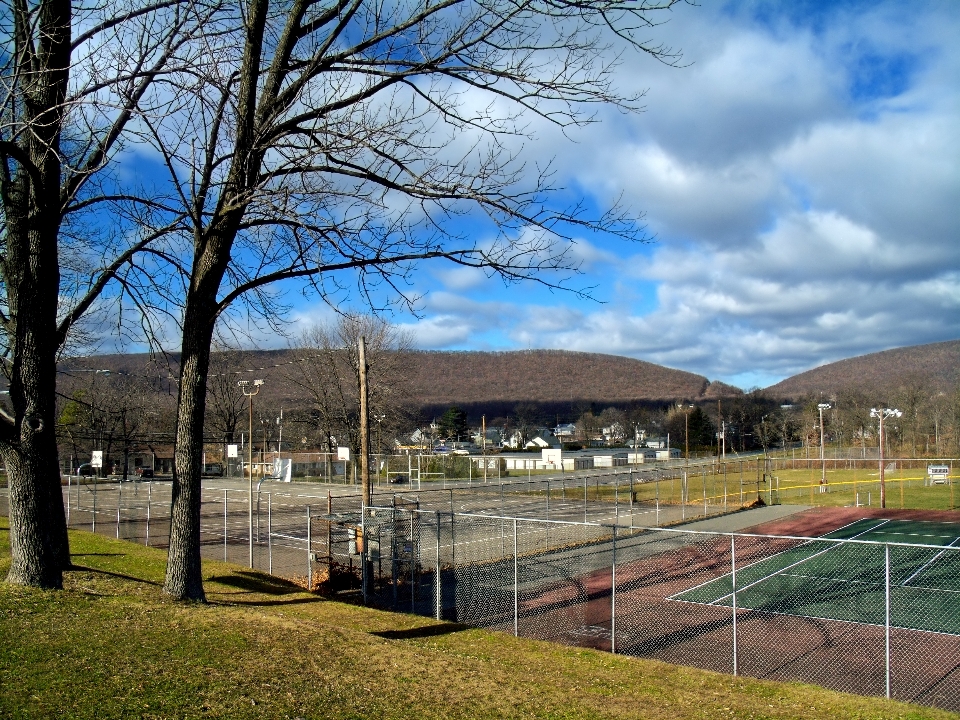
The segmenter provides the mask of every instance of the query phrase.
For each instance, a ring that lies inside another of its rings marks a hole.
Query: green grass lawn
[[[204,563],[208,605],[174,603],[160,594],[165,558],[164,552],[81,532],[70,533],[76,568],[66,574],[64,591],[50,592],[0,584],[0,717],[9,718],[503,718],[933,718],[958,717],[935,710],[872,698],[844,695],[811,686],[758,681],[529,640],[360,607],[312,595],[282,581],[221,563]],[[6,519],[0,517],[0,573],[10,565]]]
[[[867,469],[828,468],[826,474],[826,492],[820,492],[821,468],[817,465],[802,469],[775,469],[765,483],[760,483],[760,494],[765,502],[826,506],[880,505],[879,470],[875,467]],[[702,505],[705,497],[710,507],[726,505],[731,510],[755,501],[758,493],[756,468],[750,468],[741,474],[732,464],[726,474],[713,472],[709,465],[705,473],[698,467],[690,469],[685,485],[679,477],[669,478],[657,482],[633,483],[635,502],[649,504],[676,505],[684,500],[691,505]],[[952,485],[925,485],[925,471],[921,469],[898,470],[886,473],[887,508],[945,510],[957,509],[960,504],[960,479],[954,479]],[[613,503],[616,495],[621,505],[628,505],[630,497],[629,481],[624,481],[617,487],[611,484],[597,484],[594,477],[587,484],[587,499]],[[566,498],[572,500],[583,499],[583,479],[571,478],[566,483]],[[551,490],[551,498],[560,499],[562,493],[559,481]],[[546,493],[539,491],[529,495],[543,497]]]

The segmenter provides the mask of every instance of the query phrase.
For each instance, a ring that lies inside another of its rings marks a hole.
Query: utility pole
[[[872,408],[869,415],[879,419],[879,469],[881,496],[881,508],[885,508],[885,502],[886,498],[885,485],[884,450],[883,422],[885,418],[894,417],[901,417],[903,413],[899,409],[881,408]]]
[[[263,383],[263,379],[251,380],[241,380],[237,382],[243,394],[249,398],[249,436],[251,441],[248,447],[249,486],[248,507],[248,517],[249,523],[248,527],[249,545],[249,567],[253,569],[253,461],[253,397],[258,394]],[[252,387],[252,392],[247,391]]]
[[[365,338],[361,336],[358,342],[358,364],[360,399],[360,433],[362,504],[363,510],[371,504],[371,491],[369,465],[369,419],[367,374],[368,370],[365,351]]]

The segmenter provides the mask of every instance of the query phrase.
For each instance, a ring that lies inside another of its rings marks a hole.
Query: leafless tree
[[[368,374],[369,413],[372,422],[380,424],[380,432],[394,430],[405,415],[403,387],[412,357],[409,353],[412,343],[412,337],[374,315],[346,314],[338,317],[334,323],[312,327],[301,335],[295,361],[287,372],[288,379],[302,389],[310,399],[310,410],[323,438],[337,437],[340,444],[349,446],[355,456],[360,452],[359,405],[359,377],[358,340],[362,335],[365,339]]]
[[[198,0],[109,0],[87,3],[64,0],[1,0],[0,5],[0,309],[0,349],[12,407],[0,417],[0,453],[8,469],[10,488],[11,561],[8,582],[60,588],[69,553],[59,478],[56,439],[56,360],[80,322],[112,299],[124,307],[137,302],[137,253],[152,246],[165,234],[164,222],[176,224],[177,210],[161,207],[145,193],[135,193],[136,173],[121,176],[111,172],[124,153],[130,130],[150,107],[155,85],[170,69],[192,66],[188,41],[216,8]],[[165,221],[149,218],[160,209]]]
[[[569,251],[574,234],[585,227],[635,240],[642,233],[634,218],[615,209],[592,218],[579,203],[558,210],[550,199],[550,169],[524,165],[521,145],[530,138],[532,116],[562,126],[590,122],[601,103],[633,110],[640,97],[624,97],[613,85],[613,70],[624,46],[669,63],[678,57],[667,47],[644,40],[659,16],[680,0],[518,0],[448,0],[390,5],[364,0],[249,0],[226,6],[206,23],[198,62],[173,80],[164,113],[145,118],[143,141],[151,143],[169,172],[167,192],[156,233],[183,216],[182,251],[164,258],[182,273],[181,370],[171,534],[165,592],[177,598],[202,599],[199,515],[201,441],[210,345],[218,320],[228,320],[236,300],[259,312],[267,323],[277,322],[278,301],[269,288],[278,281],[301,278],[330,305],[339,305],[352,285],[362,300],[376,308],[390,302],[415,302],[405,282],[415,262],[437,258],[497,274],[508,282],[528,280],[558,287],[577,266]],[[476,211],[497,231],[484,242],[458,219]]]
[[[237,384],[243,365],[241,351],[218,345],[211,354],[210,369],[207,379],[207,426],[222,443],[233,443],[245,413],[247,402]]]

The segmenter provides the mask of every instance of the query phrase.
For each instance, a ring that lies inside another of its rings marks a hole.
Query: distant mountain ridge
[[[523,350],[498,352],[466,351],[411,351],[410,373],[403,394],[428,413],[455,404],[462,406],[472,415],[480,413],[509,413],[518,403],[531,403],[550,413],[566,414],[568,409],[592,405],[600,406],[650,402],[667,402],[679,399],[695,400],[709,396],[740,391],[720,383],[712,383],[703,376],[621,356],[558,350]],[[248,369],[237,376],[265,378],[260,401],[291,406],[306,400],[297,389],[283,379],[284,368],[294,359],[294,350],[244,351],[243,360]],[[84,373],[98,370],[172,379],[176,377],[178,356],[172,353],[162,361],[152,361],[148,354],[106,355],[74,359],[61,364],[62,373],[78,378]]]
[[[919,383],[929,386],[931,390],[949,392],[960,384],[960,340],[897,348],[841,360],[812,369],[786,379],[765,389],[764,393],[775,398],[792,399],[808,394],[836,392],[846,390],[854,390],[868,393],[894,389],[910,384]]]
[[[524,350],[495,352],[473,351],[412,351],[411,371],[403,394],[428,416],[456,403],[473,415],[509,415],[520,402],[536,405],[547,415],[572,416],[578,409],[684,400],[703,401],[743,394],[738,388],[695,374],[621,356],[560,350]],[[876,393],[893,390],[910,383],[922,383],[946,393],[960,385],[960,340],[887,350],[834,362],[804,372],[762,390],[765,395],[780,399],[794,399],[808,394],[831,393],[849,389]],[[145,354],[95,356],[62,362],[61,372],[78,380],[89,372],[106,370],[163,379],[167,394],[175,398],[178,355],[172,354],[158,363]],[[307,402],[300,391],[283,377],[284,370],[294,359],[294,350],[253,350],[242,353],[246,368],[238,377],[266,379],[260,398],[262,402],[291,407]]]

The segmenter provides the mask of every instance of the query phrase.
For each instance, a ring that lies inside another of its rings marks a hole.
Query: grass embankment
[[[182,604],[165,599],[160,593],[165,557],[162,551],[73,531],[71,538],[77,568],[67,573],[62,593],[0,585],[0,716],[14,718],[206,717],[265,718],[747,718],[935,718],[958,717],[935,710],[871,698],[844,695],[809,686],[757,681],[528,640],[349,605],[311,595],[278,580],[220,563],[204,563],[209,605]],[[0,518],[0,573],[10,565],[6,518]]]

